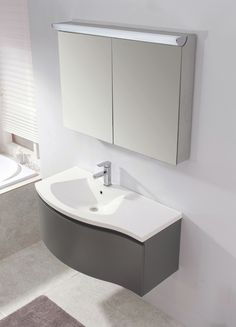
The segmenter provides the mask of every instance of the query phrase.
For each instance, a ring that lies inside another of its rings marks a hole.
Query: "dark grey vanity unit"
[[[96,278],[115,283],[123,286],[142,296],[148,292],[178,269],[181,222],[181,220],[178,220],[150,238],[143,242],[137,240],[122,233],[113,230],[95,226],[70,218],[55,210],[48,205],[39,197],[40,207],[42,237],[46,245],[52,253],[67,265],[81,272]]]

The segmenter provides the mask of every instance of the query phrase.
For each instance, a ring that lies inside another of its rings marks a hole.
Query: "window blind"
[[[27,0],[0,0],[0,93],[1,99],[0,103],[1,107],[1,123],[3,130],[38,143],[37,122],[34,93],[35,93],[33,76],[31,50],[29,28]]]

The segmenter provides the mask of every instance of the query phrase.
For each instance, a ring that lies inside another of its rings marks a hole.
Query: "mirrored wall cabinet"
[[[192,34],[170,33],[102,25],[79,22],[53,23],[54,28],[58,31],[61,84],[64,126],[107,142],[174,165],[189,158],[190,151],[191,125],[196,36]]]

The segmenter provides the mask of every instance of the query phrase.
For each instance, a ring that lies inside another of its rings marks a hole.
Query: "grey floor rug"
[[[85,327],[83,325],[72,317],[48,298],[45,296],[40,296],[31,302],[8,316],[0,321],[0,327]]]

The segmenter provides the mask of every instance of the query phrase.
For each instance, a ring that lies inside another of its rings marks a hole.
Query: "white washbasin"
[[[85,212],[94,216],[94,213],[101,215],[111,215],[117,210],[123,199],[130,192],[119,187],[115,186],[107,188],[103,186],[101,182],[93,179],[92,176],[80,177],[78,175],[78,178],[71,180],[53,183],[51,185],[51,191],[55,198],[60,201],[64,205],[73,209]]]
[[[40,197],[51,207],[69,217],[85,223],[118,231],[134,238],[141,242],[143,242],[154,235],[178,220],[182,218],[182,214],[177,211],[122,187],[115,185],[107,187],[103,185],[102,179],[93,179],[92,173],[77,167],[75,167],[35,183],[36,189]]]

